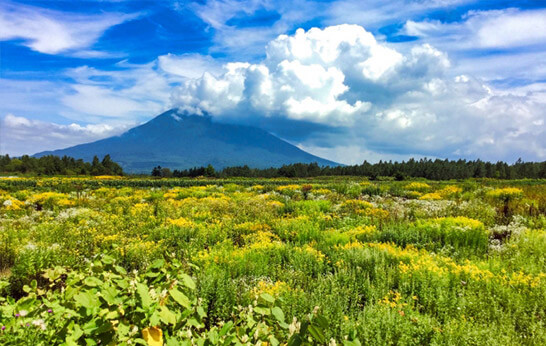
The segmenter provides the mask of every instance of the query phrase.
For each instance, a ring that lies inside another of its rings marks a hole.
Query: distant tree
[[[99,158],[95,155],[93,158],[91,166],[91,175],[103,175],[104,173],[104,168],[100,161],[99,162]]]
[[[105,155],[101,163],[103,167],[104,171],[105,174],[112,175],[122,175],[122,170],[121,166],[112,160],[109,154]]]
[[[157,177],[161,177],[161,166],[157,165],[159,166],[154,167],[151,173],[152,176]]]
[[[204,173],[204,175],[208,177],[212,177],[215,176],[215,171],[214,167],[210,164],[205,168]]]
[[[169,168],[163,167],[165,168],[161,168],[160,172],[160,176],[162,177],[166,177],[166,178],[174,176],[173,175],[173,174]]]

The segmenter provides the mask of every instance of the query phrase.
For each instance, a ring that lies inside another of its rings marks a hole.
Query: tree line
[[[212,165],[181,170],[172,170],[165,167],[157,166],[152,170],[151,175],[157,177],[192,177],[203,176],[223,178],[230,177],[252,177],[261,178],[290,177],[299,178],[322,176],[365,176],[371,179],[376,179],[380,177],[393,177],[399,180],[410,178],[425,178],[433,180],[441,180],[475,178],[519,179],[526,178],[535,179],[539,178],[546,179],[546,161],[540,162],[525,162],[520,159],[512,165],[501,161],[494,163],[477,160],[434,160],[425,158],[418,160],[412,159],[400,162],[382,161],[373,164],[366,161],[359,165],[335,166],[320,166],[316,163],[299,163],[287,165],[277,168],[258,169],[245,166],[227,167],[216,171]],[[120,165],[112,160],[110,155],[105,155],[101,161],[96,155],[91,162],[85,162],[81,159],[76,159],[66,156],[61,157],[50,155],[37,158],[26,155],[16,158],[12,158],[8,155],[0,155],[0,173],[16,173],[36,175],[123,175],[124,173]]]
[[[435,180],[478,178],[517,179],[529,178],[533,179],[546,178],[546,161],[540,162],[524,162],[520,159],[512,165],[501,161],[495,163],[478,160],[434,160],[425,158],[418,160],[412,159],[400,162],[382,161],[373,164],[366,161],[359,165],[335,166],[320,166],[316,163],[299,163],[287,165],[277,168],[260,169],[243,166],[227,167],[217,171],[211,166],[172,171],[168,168],[158,166],[153,169],[152,176],[161,177],[189,177],[206,176],[223,178],[228,177],[257,177],[264,178],[287,177],[296,177],[300,178],[322,176],[365,176],[371,179],[376,179],[380,177],[393,177],[398,180],[409,178],[423,178]]]
[[[124,173],[120,165],[112,160],[110,155],[104,155],[102,161],[95,155],[91,163],[85,162],[81,159],[76,159],[66,156],[61,157],[52,155],[49,155],[38,158],[25,155],[18,158],[12,158],[8,155],[0,155],[0,172],[5,173],[17,173],[35,175],[123,175]]]

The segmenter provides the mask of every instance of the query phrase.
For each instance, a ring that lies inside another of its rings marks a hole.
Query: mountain
[[[101,157],[108,154],[123,167],[124,171],[134,173],[148,173],[157,165],[174,169],[186,169],[210,164],[219,169],[230,166],[240,166],[247,165],[253,168],[279,167],[285,164],[316,162],[320,165],[338,166],[339,164],[310,154],[264,130],[254,127],[214,122],[209,116],[181,115],[174,109],[163,113],[146,123],[136,127],[120,135],[63,149],[38,153],[33,156],[38,157],[47,155],[68,156],[91,162],[94,155]]]

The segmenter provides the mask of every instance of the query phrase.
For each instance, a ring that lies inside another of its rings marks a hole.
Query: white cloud
[[[241,0],[208,0],[202,3],[194,2],[187,6],[213,30],[213,45],[210,49],[211,51],[237,55],[239,59],[252,59],[263,55],[263,46],[277,36],[290,30],[298,23],[309,20],[311,13],[319,13],[328,6],[318,2],[301,0],[281,2],[265,0],[253,0],[249,1]],[[240,26],[230,20],[251,18],[259,11],[265,11],[278,14],[279,18],[266,25],[261,25],[257,23]]]
[[[508,9],[510,10],[481,12],[470,13],[466,24],[479,26],[477,33],[477,41],[480,46],[486,48],[497,48],[518,47],[522,46],[546,43],[546,10],[542,10],[523,11]]]
[[[341,23],[359,24],[368,28],[376,28],[391,23],[398,23],[401,18],[409,18],[421,15],[428,12],[440,9],[446,9],[467,3],[473,2],[476,0],[429,0],[425,1],[419,0],[401,0],[395,1],[373,0],[361,1],[363,0],[343,0],[333,2],[328,10],[325,21],[326,24],[335,25]]]
[[[414,46],[404,54],[376,41],[373,35],[356,25],[341,25],[323,29],[299,30],[292,36],[282,35],[267,45],[267,56],[261,63],[233,63],[225,65],[224,74],[216,76],[206,74],[200,78],[187,80],[173,92],[173,102],[182,108],[207,112],[219,118],[269,117],[274,116],[347,129],[344,136],[331,136],[325,147],[352,147],[351,142],[366,140],[360,147],[366,150],[404,155],[414,154],[455,157],[460,155],[495,160],[500,159],[511,160],[521,155],[529,159],[546,159],[543,125],[546,115],[546,103],[542,94],[534,90],[527,90],[525,95],[497,90],[470,76],[453,76],[452,65],[445,54],[427,44]],[[308,147],[318,147],[311,141],[299,144]]]
[[[84,49],[93,45],[104,32],[109,28],[128,20],[136,18],[139,14],[121,14],[79,15],[44,9],[37,7],[6,2],[0,5],[0,40],[22,39],[24,45],[31,49],[42,53],[55,54],[70,52],[76,55],[88,57],[96,57],[109,56],[108,53]]]
[[[503,49],[546,44],[546,10],[522,10],[512,9],[481,11],[469,11],[459,22],[442,22],[438,20],[426,20],[417,22],[412,20],[407,20],[401,32],[405,34],[422,38],[439,45],[454,46],[458,49]]]
[[[207,72],[215,75],[221,73],[221,64],[216,60],[209,56],[205,56],[198,54],[186,54],[180,55],[169,54],[158,57],[158,63],[160,68],[167,73],[182,77],[193,78],[197,78],[202,77],[205,72]]]
[[[0,119],[0,153],[8,153],[12,155],[33,154],[39,151],[52,150],[72,146],[78,144],[89,142],[119,134],[128,129],[132,124],[119,125],[97,124],[93,124],[82,126],[74,123],[65,125],[29,119],[8,114],[2,119]]]
[[[386,161],[390,160],[397,161],[407,160],[409,156],[416,159],[426,158],[435,159],[436,157],[423,155],[418,153],[408,153],[400,154],[385,152],[378,152],[367,149],[359,145],[354,144],[352,145],[330,147],[312,146],[298,145],[299,148],[312,154],[321,157],[328,157],[337,162],[341,162],[345,164],[352,165],[362,164],[365,160],[371,163],[377,162],[381,160]]]

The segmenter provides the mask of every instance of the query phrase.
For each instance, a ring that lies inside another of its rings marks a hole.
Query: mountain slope
[[[161,114],[148,122],[132,129],[119,136],[112,137],[59,150],[42,152],[33,155],[39,157],[47,155],[68,156],[91,161],[94,155],[101,157],[108,154],[128,172],[138,173],[143,172],[147,173],[157,165],[174,169],[184,169],[211,164],[218,170],[225,167],[247,165],[253,168],[277,167],[284,164],[316,162],[320,165],[339,165],[334,162],[326,160],[310,154],[285,141],[280,139],[261,129],[249,126],[215,123],[208,117],[193,115],[179,115],[175,109]]]

